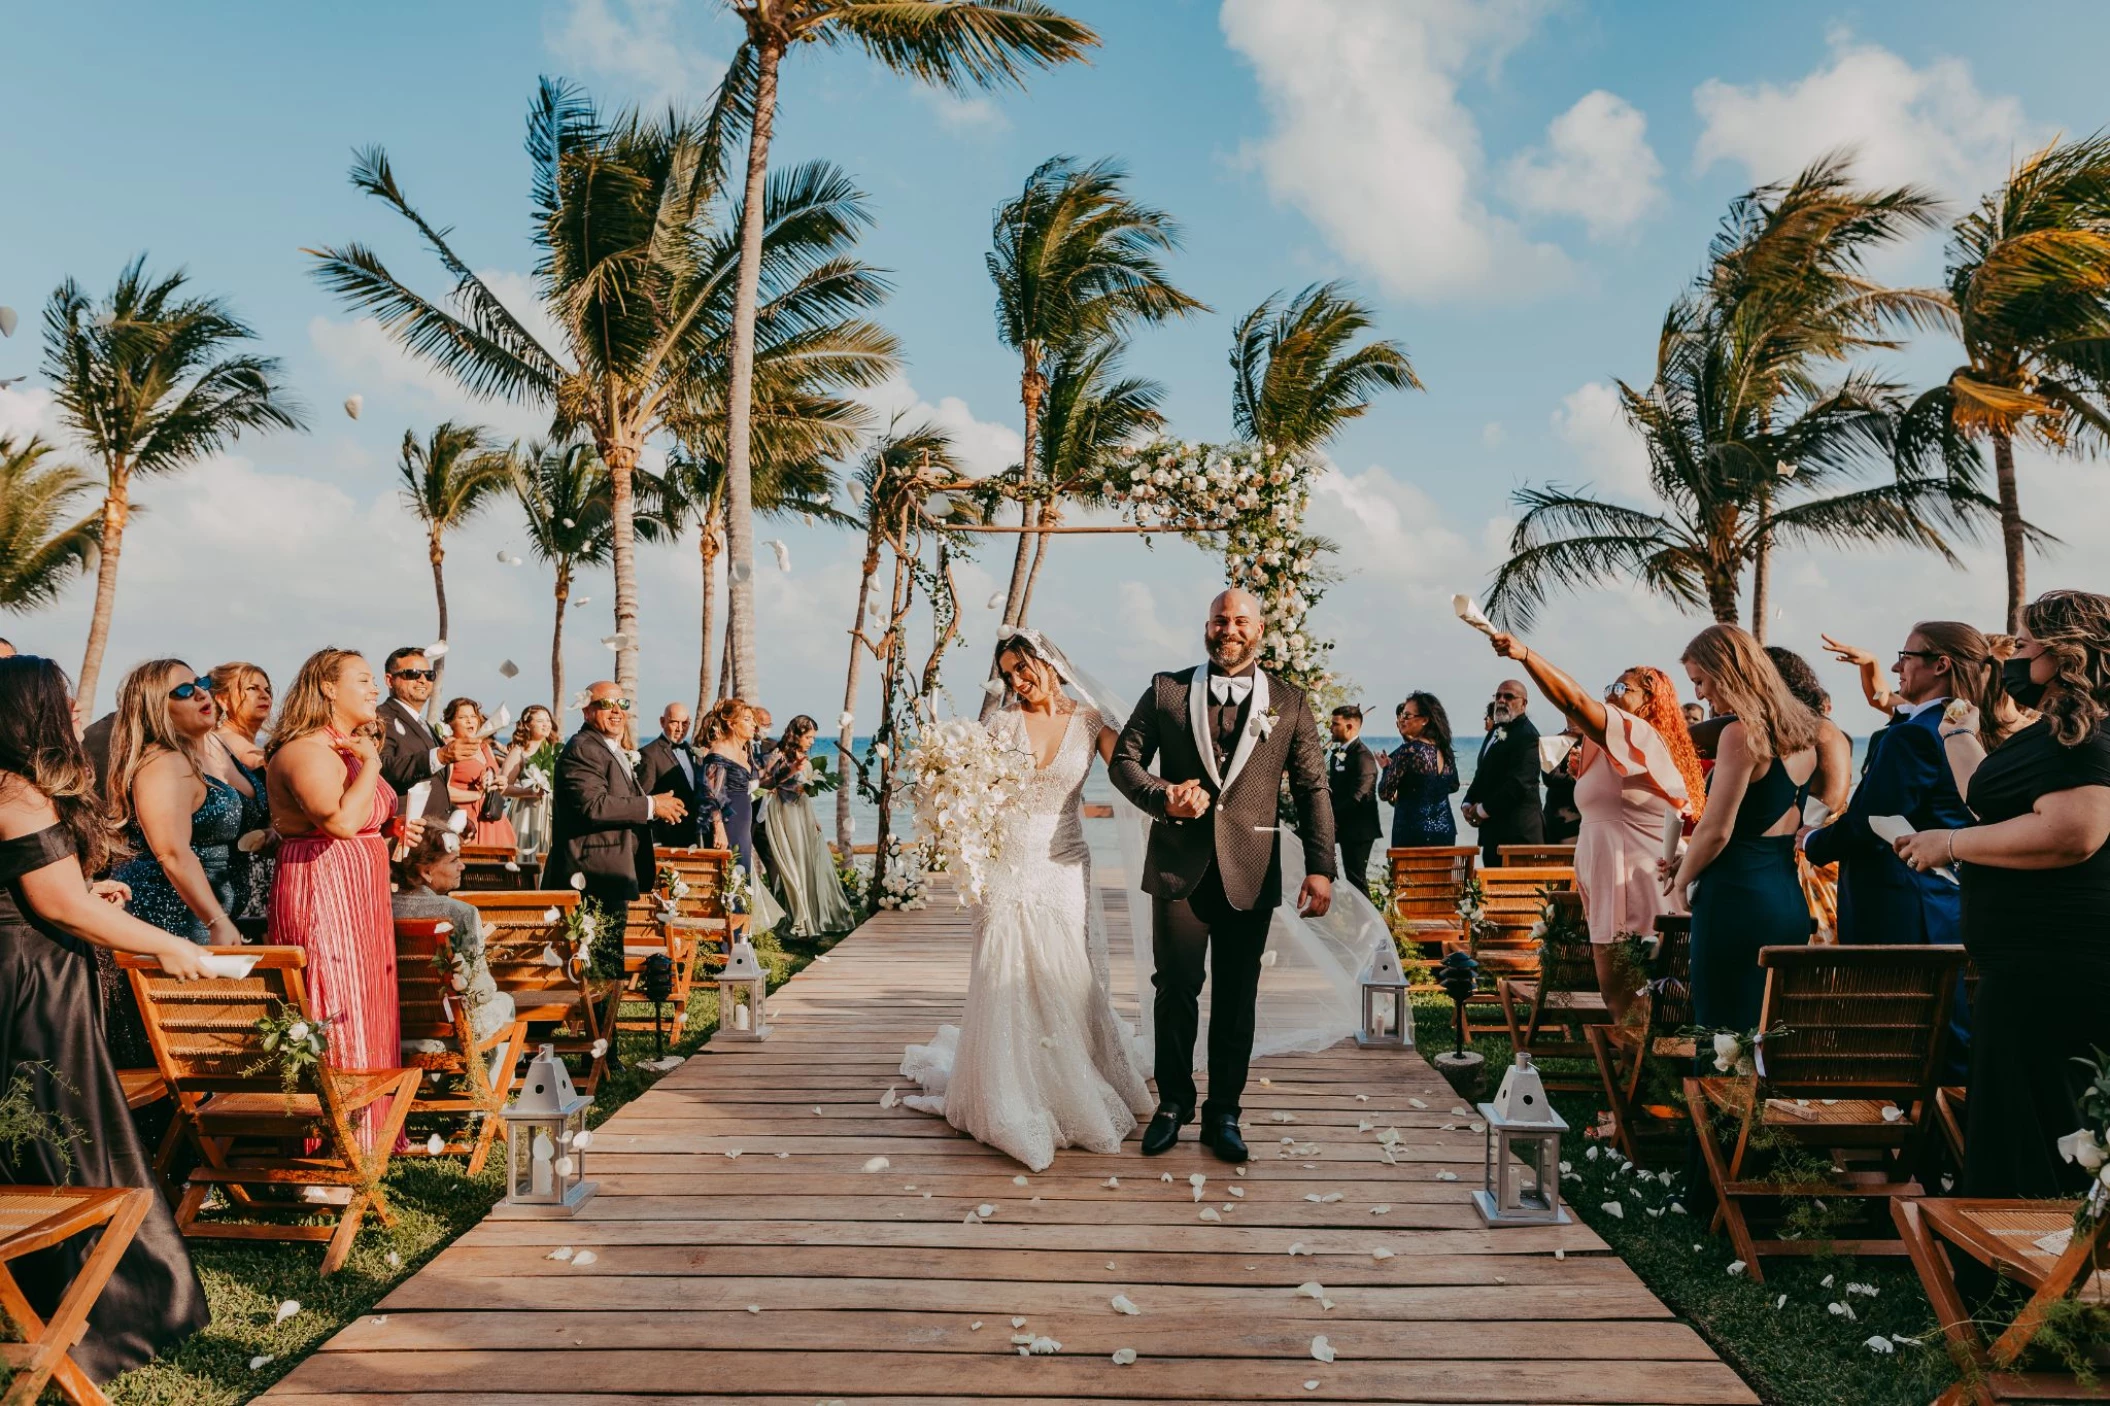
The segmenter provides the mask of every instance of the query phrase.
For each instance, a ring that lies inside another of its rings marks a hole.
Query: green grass
[[[478,1177],[469,1177],[463,1157],[395,1159],[386,1182],[397,1223],[389,1229],[369,1220],[344,1268],[327,1279],[319,1274],[323,1246],[194,1240],[189,1247],[211,1305],[211,1324],[167,1356],[114,1380],[106,1390],[116,1406],[236,1406],[266,1389],[484,1216],[503,1194],[501,1146]],[[662,1076],[636,1067],[635,1061],[654,1054],[653,1035],[625,1032],[618,1043],[623,1065],[600,1082],[590,1117],[596,1126]],[[780,950],[765,937],[758,950],[777,986],[832,944],[828,940],[786,940]],[[717,993],[698,987],[690,1002],[687,1035],[671,1052],[691,1055],[717,1027]],[[279,1306],[297,1300],[301,1311],[282,1323],[275,1321]],[[252,1369],[250,1363],[261,1356],[272,1359]]]

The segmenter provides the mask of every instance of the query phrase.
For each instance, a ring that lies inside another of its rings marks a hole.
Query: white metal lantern
[[[596,1185],[584,1179],[584,1153],[593,1136],[584,1122],[593,1099],[576,1091],[567,1070],[550,1045],[544,1043],[530,1063],[515,1099],[506,1109],[508,1157],[507,1206],[554,1208],[570,1213],[595,1193]]]
[[[720,1006],[717,1038],[727,1040],[759,1041],[767,1038],[770,1032],[766,1022],[767,974],[759,964],[752,944],[743,936],[733,940],[727,965],[718,977],[719,1002]]]
[[[1362,1047],[1410,1047],[1414,1042],[1411,1010],[1408,999],[1408,985],[1396,949],[1388,939],[1376,948],[1360,977],[1361,1013],[1357,1042]]]
[[[1484,1188],[1473,1193],[1474,1201],[1486,1225],[1565,1224],[1571,1219],[1560,1204],[1560,1141],[1568,1126],[1555,1111],[1529,1054],[1518,1052],[1492,1103],[1477,1105],[1486,1125],[1486,1152]]]

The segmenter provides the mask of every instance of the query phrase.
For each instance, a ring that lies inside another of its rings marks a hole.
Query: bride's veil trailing
[[[1283,901],[1272,916],[1256,1004],[1254,1056],[1325,1049],[1359,1029],[1361,975],[1373,952],[1393,939],[1367,895],[1348,884],[1336,885],[1330,910],[1323,918],[1303,917],[1296,911],[1295,896],[1305,877],[1301,845],[1285,832],[1281,853]],[[1137,1043],[1146,1068],[1155,1063],[1152,1007],[1152,899],[1139,888],[1150,819],[1115,791],[1113,808],[1124,872],[1122,885],[1132,937],[1136,990],[1142,1013]],[[1000,634],[997,650],[1020,648],[1051,666],[1075,695],[1118,728],[1142,690],[1118,694],[1071,662],[1064,653],[1036,630],[1007,626]],[[1197,1068],[1205,1067],[1210,991],[1205,987],[1200,1000],[1201,1031],[1194,1046]],[[1105,971],[1104,922],[1093,923],[1094,967]],[[1102,891],[1095,886],[1095,908]]]

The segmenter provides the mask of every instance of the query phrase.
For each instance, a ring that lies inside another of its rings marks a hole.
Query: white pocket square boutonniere
[[[1275,707],[1270,707],[1264,713],[1253,716],[1248,723],[1248,729],[1257,741],[1265,741],[1270,735],[1279,720],[1279,715]]]
[[[1494,728],[1490,736],[1490,745],[1499,744],[1507,740],[1508,730],[1506,726]]]

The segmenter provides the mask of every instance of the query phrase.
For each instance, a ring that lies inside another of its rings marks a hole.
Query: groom
[[[1265,619],[1257,598],[1235,588],[1215,597],[1204,631],[1209,664],[1156,675],[1116,742],[1109,770],[1114,787],[1153,819],[1140,886],[1153,897],[1154,1019],[1159,1107],[1144,1134],[1141,1151],[1153,1157],[1170,1149],[1196,1106],[1193,1060],[1205,956],[1213,984],[1208,1056],[1209,1094],[1201,1109],[1200,1140],[1228,1163],[1248,1160],[1238,1121],[1254,1036],[1256,994],[1270,921],[1281,900],[1281,869],[1277,841],[1277,798],[1285,771],[1296,802],[1307,874],[1297,899],[1301,913],[1322,916],[1330,905],[1335,835],[1322,748],[1305,693],[1256,668]]]

